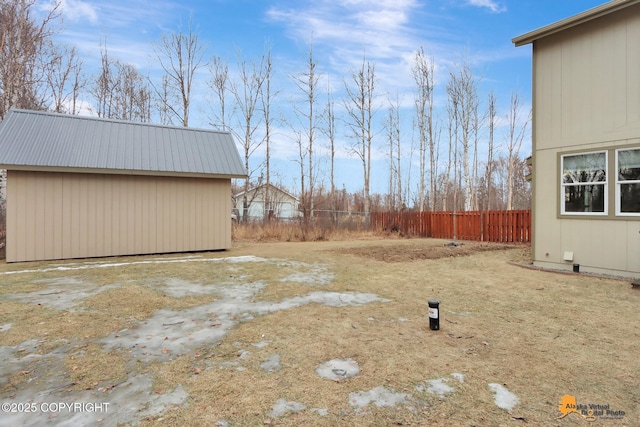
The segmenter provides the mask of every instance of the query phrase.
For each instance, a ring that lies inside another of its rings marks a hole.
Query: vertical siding
[[[626,97],[627,105],[627,117],[630,123],[640,123],[640,79],[638,75],[640,68],[640,50],[638,43],[640,40],[640,14],[630,15],[629,22],[626,27],[626,35],[628,42],[626,45],[626,93],[631,95]]]
[[[231,246],[231,220],[230,179],[218,179],[110,175],[9,171],[7,190],[7,241],[6,256],[8,262],[55,259],[226,249]]]
[[[640,127],[640,80],[637,73],[640,68],[640,50],[637,43],[640,38],[640,7],[633,7],[626,11],[563,32],[535,42],[534,49],[535,96],[536,102],[536,149],[557,148],[637,136],[637,131]]]
[[[598,271],[616,274],[633,275],[640,273],[640,218],[616,217],[613,191],[615,176],[614,163],[610,158],[609,185],[609,216],[602,218],[563,218],[559,214],[561,200],[560,189],[559,153],[574,151],[611,150],[620,146],[640,146],[640,50],[637,45],[640,38],[640,5],[633,5],[624,10],[563,31],[536,41],[534,45],[534,148],[534,202],[535,212],[533,228],[535,235],[533,249],[534,260],[538,265],[570,269],[573,262],[581,264],[581,271]],[[564,251],[574,252],[574,262],[563,261]]]
[[[627,239],[626,244],[626,271],[640,272],[640,243],[638,242],[640,239],[640,222],[636,221],[637,222],[631,222],[620,224],[626,228],[624,231],[625,235],[630,236],[635,236],[635,239]],[[616,244],[623,245],[623,242],[616,242]]]

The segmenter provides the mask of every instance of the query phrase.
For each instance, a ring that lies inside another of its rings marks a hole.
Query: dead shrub
[[[232,231],[232,240],[239,242],[299,242],[322,241],[332,241],[378,237],[382,236],[381,232],[372,231],[360,218],[352,219],[348,218],[342,220],[337,224],[330,218],[319,218],[313,221],[254,221],[234,223]]]

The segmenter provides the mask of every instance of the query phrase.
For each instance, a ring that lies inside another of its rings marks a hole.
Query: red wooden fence
[[[514,242],[521,243],[531,241],[531,210],[513,210],[511,211],[490,211],[452,212],[409,212],[401,213],[379,212],[371,213],[371,224],[373,229],[398,231],[407,234],[416,236],[449,239],[469,240],[506,243]]]

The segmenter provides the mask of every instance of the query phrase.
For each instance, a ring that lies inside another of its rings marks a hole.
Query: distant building
[[[7,169],[6,262],[226,249],[231,247],[231,179],[244,177],[244,169],[234,141],[229,133],[23,110],[10,110],[0,124],[0,169]]]
[[[288,192],[272,184],[263,184],[248,190],[246,193],[248,206],[246,218],[249,220],[261,220],[267,218],[286,220],[298,219],[301,215],[299,211],[299,199]],[[245,191],[234,195],[234,212],[239,220],[243,220],[244,216],[244,201]]]
[[[531,44],[533,48],[533,151],[532,159],[533,215],[533,239],[532,248],[534,264],[544,267],[638,277],[640,270],[640,0],[614,0],[580,14],[517,37],[513,41],[516,46]]]

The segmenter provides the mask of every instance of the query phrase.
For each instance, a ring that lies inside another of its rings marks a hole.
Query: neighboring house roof
[[[297,197],[282,189],[272,184],[269,184],[269,188],[278,192],[296,201],[298,201]],[[247,191],[248,194],[253,193],[264,188],[267,184],[262,184],[260,185],[252,188]],[[235,199],[242,196],[246,193],[243,191],[234,195]]]
[[[540,39],[578,25],[585,23],[636,4],[640,4],[640,0],[613,0],[604,4],[568,18],[543,27],[512,39],[516,47],[532,43],[536,40]]]
[[[103,119],[91,117],[12,109],[0,124],[0,169],[43,171],[89,172],[93,173],[242,178],[246,175],[231,133],[225,132],[179,127],[162,126],[145,123]]]

